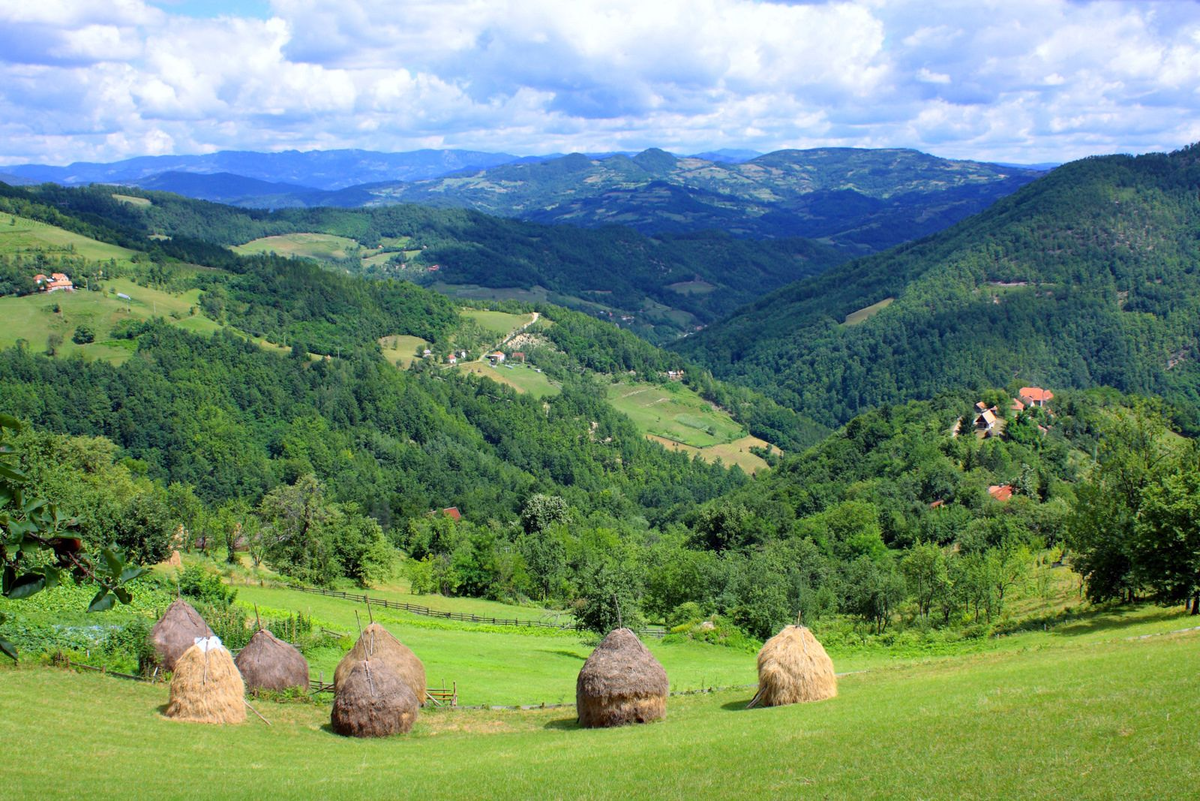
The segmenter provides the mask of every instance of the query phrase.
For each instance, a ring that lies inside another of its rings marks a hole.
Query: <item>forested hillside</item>
[[[630,328],[654,341],[665,341],[710,322],[769,291],[802,276],[814,275],[846,259],[832,247],[801,239],[752,242],[713,232],[651,239],[626,228],[587,230],[569,226],[547,226],[486,216],[475,212],[404,205],[370,209],[291,209],[272,213],[240,209],[154,192],[114,197],[110,188],[68,189],[48,184],[30,190],[4,188],[5,207],[50,223],[63,212],[84,220],[97,238],[118,242],[149,235],[231,246],[271,237],[312,232],[349,238],[354,252],[327,265],[374,277],[394,277],[469,296],[547,301],[584,310]],[[288,255],[282,246],[264,240],[263,251]],[[205,253],[206,265],[221,260],[216,253]],[[175,253],[169,240],[153,247]],[[119,197],[150,200],[134,204]]]
[[[680,351],[711,367],[716,375],[759,387],[783,403],[830,424],[842,423],[862,409],[959,387],[991,385],[1015,380],[1058,387],[1114,386],[1125,390],[1163,394],[1179,407],[1189,429],[1200,423],[1195,357],[1200,327],[1200,243],[1195,235],[1200,222],[1200,146],[1168,154],[1095,158],[1068,164],[948,231],[797,283],[743,309],[731,319],[681,343]]]
[[[467,208],[493,214],[547,223],[566,223],[591,227],[621,224],[648,234],[692,232],[713,229],[755,238],[804,237],[824,239],[856,253],[877,251],[941,229],[980,210],[1040,175],[1036,170],[938,158],[917,151],[829,148],[809,150],[781,150],[738,163],[716,162],[696,157],[678,157],[654,148],[632,156],[593,158],[578,153],[545,161],[506,164],[423,181],[358,187],[320,197],[294,196],[294,203],[348,206],[409,202],[434,206]],[[278,205],[279,199],[245,204]]]

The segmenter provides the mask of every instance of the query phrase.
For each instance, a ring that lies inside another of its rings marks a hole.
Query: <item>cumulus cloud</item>
[[[740,0],[272,0],[266,18],[227,12],[202,20],[137,0],[0,0],[0,162],[106,160],[148,153],[251,149],[359,147],[388,150],[449,146],[527,153],[660,147],[686,152],[719,147],[905,146],[955,157],[1024,161],[1062,160],[1092,153],[1175,148],[1198,137],[1200,86],[1200,6],[1175,2],[1079,2],[1064,0],[859,0],[799,3]]]

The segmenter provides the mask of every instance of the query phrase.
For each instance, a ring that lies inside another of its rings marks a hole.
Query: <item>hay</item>
[[[827,699],[837,696],[837,681],[832,661],[824,649],[807,627],[790,625],[765,643],[758,655],[759,690],[748,706],[776,706]]]
[[[165,714],[169,718],[192,722],[222,724],[243,722],[246,717],[243,680],[236,667],[232,656],[215,637],[208,643],[215,643],[206,650],[200,645],[193,645],[176,662],[170,686],[170,699]]]
[[[309,667],[303,656],[290,644],[280,640],[266,629],[260,629],[237,656],[236,665],[242,676],[248,689],[254,692],[265,690],[282,691],[296,686],[307,690],[309,686]]]
[[[386,662],[407,685],[420,704],[424,703],[426,687],[426,676],[423,664],[409,648],[404,645],[379,624],[371,623],[364,631],[354,646],[339,663],[335,670],[334,678],[335,692],[356,662],[367,660]]]
[[[149,641],[155,652],[158,664],[166,671],[174,670],[177,660],[194,645],[195,639],[210,637],[212,632],[198,612],[182,599],[176,599],[168,608],[162,617],[153,627],[149,636]]]
[[[577,709],[580,725],[587,728],[619,726],[631,723],[643,723],[663,718],[670,684],[664,669],[631,630],[621,627],[609,633],[584,663],[577,680]]]
[[[331,714],[331,726],[336,733],[346,736],[361,737],[383,737],[409,732],[417,717],[419,705],[409,686],[387,661],[379,659],[356,661],[347,667],[337,690]]]

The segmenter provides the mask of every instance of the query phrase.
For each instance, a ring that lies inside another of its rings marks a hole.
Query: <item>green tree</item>
[[[900,563],[901,572],[906,580],[909,594],[917,604],[919,616],[928,618],[933,608],[950,589],[950,578],[946,559],[942,549],[931,543],[918,543],[903,556]]]
[[[1193,464],[1169,475],[1144,490],[1140,516],[1136,523],[1132,552],[1136,575],[1140,584],[1149,588],[1155,600],[1162,604],[1189,603],[1191,614],[1200,616],[1200,473]]]

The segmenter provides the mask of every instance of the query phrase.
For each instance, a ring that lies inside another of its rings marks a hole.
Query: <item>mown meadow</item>
[[[1030,634],[990,651],[936,659],[882,660],[841,679],[839,697],[822,703],[745,711],[750,689],[671,697],[664,722],[611,730],[578,730],[572,710],[426,710],[409,736],[376,741],[346,740],[328,730],[328,703],[254,703],[272,725],[252,717],[235,728],[185,724],[163,718],[167,687],[48,668],[3,668],[0,674],[0,736],[6,744],[5,780],[10,797],[240,797],[268,791],[274,797],[456,797],[717,798],[741,797],[886,798],[1192,798],[1200,779],[1195,722],[1200,711],[1197,632],[1137,638],[1148,630],[1185,625],[1187,618],[1142,620],[1137,617],[1094,619],[1092,628],[1069,635]],[[505,668],[511,682],[520,683],[543,656],[524,646]],[[63,743],[82,744],[70,749],[71,770],[63,770]],[[412,644],[431,663],[430,647]],[[449,640],[445,649],[463,649],[462,642]]]

